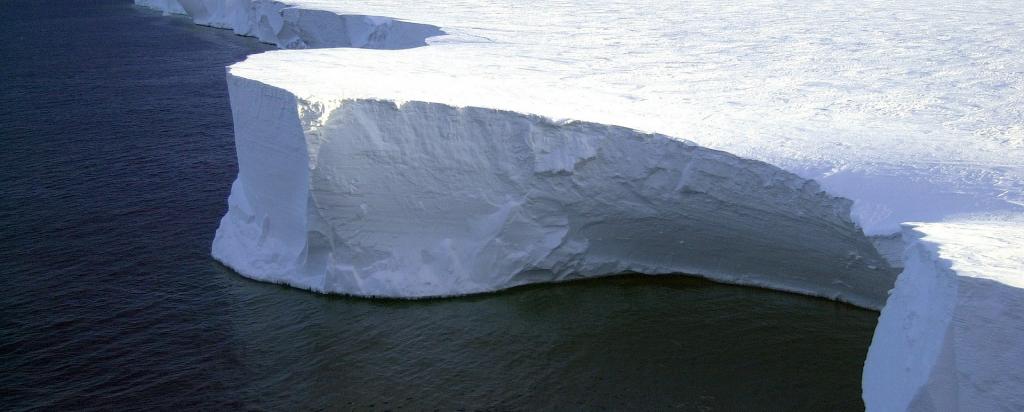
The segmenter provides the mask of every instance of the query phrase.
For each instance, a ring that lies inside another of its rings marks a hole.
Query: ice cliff
[[[880,307],[895,275],[849,218],[849,201],[826,195],[815,183],[768,165],[660,135],[587,122],[559,122],[533,115],[476,107],[456,107],[432,102],[359,99],[311,101],[263,83],[229,74],[240,171],[213,247],[214,257],[250,277],[321,291],[388,297],[427,297],[490,291],[522,284],[622,273],[692,273],[727,282],[762,286],[832,298],[874,308]]]
[[[975,220],[907,225],[903,234],[908,243],[905,260],[906,267],[881,315],[865,366],[863,383],[865,404],[870,411],[911,410],[1015,411],[1024,410],[1024,306],[1024,220]]]
[[[795,3],[650,2],[638,7],[629,2],[495,4],[470,0],[446,4],[400,1],[135,0],[165,12],[189,15],[196,23],[229,29],[289,49],[252,56],[228,69],[240,171],[213,246],[214,257],[246,276],[314,290],[378,296],[420,297],[481,292],[522,284],[632,271],[650,273],[686,272],[726,282],[762,286],[841,300],[883,310],[864,371],[864,399],[869,410],[1020,410],[1024,383],[1020,375],[1024,262],[1024,114],[1024,10],[1010,0],[971,5],[914,0],[902,4],[841,2]],[[886,302],[895,267],[905,266]]]
[[[435,26],[407,22],[379,16],[355,15],[342,15],[322,10],[292,7],[278,1],[264,0],[136,0],[137,4],[160,10],[169,14],[181,14],[189,16],[196,24],[233,30],[236,34],[255,37],[264,42],[291,49],[339,47],[361,47],[379,49],[398,49],[423,46],[425,38],[444,34]]]

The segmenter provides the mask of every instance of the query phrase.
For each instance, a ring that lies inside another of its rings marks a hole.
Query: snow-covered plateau
[[[1024,7],[1014,0],[978,4],[916,0],[905,2],[623,2],[613,1],[491,2],[464,0],[445,3],[371,0],[135,0],[139,4],[192,18],[196,23],[229,29],[287,49],[255,55],[227,69],[240,171],[213,246],[213,256],[245,276],[320,291],[372,296],[427,297],[490,291],[522,284],[621,273],[690,273],[725,282],[760,286],[831,298],[882,311],[864,371],[864,397],[868,410],[1024,410],[1024,149]]]

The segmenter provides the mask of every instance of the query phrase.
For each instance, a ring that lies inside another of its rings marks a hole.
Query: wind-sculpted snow
[[[1017,411],[1024,409],[1024,296],[1024,220],[981,220],[973,221],[908,225],[903,234],[909,244],[905,257],[906,267],[881,315],[865,366],[864,377],[864,399],[868,410],[912,410]]]
[[[321,291],[369,296],[420,297],[486,292],[523,284],[623,273],[691,273],[726,282],[764,286],[835,299],[879,309],[895,276],[849,217],[849,201],[822,193],[817,184],[761,162],[749,160],[663,136],[620,127],[582,122],[558,122],[532,115],[478,107],[454,107],[439,103],[356,99],[325,101],[294,97],[290,92],[235,75],[229,76],[240,171],[213,248],[215,258],[251,277]]]

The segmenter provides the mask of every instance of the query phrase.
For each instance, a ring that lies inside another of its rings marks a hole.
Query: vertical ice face
[[[320,291],[376,296],[407,297],[443,296],[496,290],[521,284],[614,274],[629,271],[653,274],[685,272],[733,283],[756,285],[838,299],[871,308],[881,307],[895,275],[849,218],[849,201],[827,195],[813,182],[761,162],[747,160],[656,134],[645,134],[626,128],[581,122],[558,123],[536,116],[483,108],[458,108],[438,103],[373,100],[308,101],[295,98],[290,92],[229,74],[240,171],[214,245],[214,257],[247,276]]]
[[[907,225],[903,235],[909,245],[905,257],[905,267],[881,315],[865,365],[863,383],[865,404],[870,411],[911,410],[1015,411],[1024,409],[1024,262],[1019,253],[1024,249],[1024,224],[1019,221],[979,221]]]
[[[584,123],[556,124],[525,115],[482,109],[453,109],[442,104],[407,104],[393,111],[401,116],[373,120],[375,128],[404,125],[405,129],[375,139],[394,138],[406,132],[405,144],[415,147],[417,139],[433,140],[439,136],[408,132],[446,118],[497,118],[491,121],[518,129],[499,132],[479,127],[481,120],[464,120],[458,129],[463,142],[450,147],[433,145],[435,161],[475,145],[493,156],[476,159],[471,170],[485,173],[467,181],[405,179],[416,184],[405,189],[399,182],[378,179],[373,203],[351,204],[351,199],[336,194],[359,190],[361,176],[348,176],[348,187],[337,186],[338,172],[323,174],[342,159],[356,160],[353,153],[335,150],[367,126],[349,122],[343,128],[331,122],[335,111],[323,112],[323,105],[292,101],[289,93],[263,92],[255,114],[235,106],[240,168],[245,170],[234,184],[229,215],[215,245],[215,256],[247,275],[328,291],[396,296],[424,296],[480,292],[524,283],[627,271],[700,273],[720,280],[766,286],[840,299],[878,308],[893,277],[848,218],[849,204],[821,193],[815,184],[758,162],[734,165],[736,158],[657,135],[644,135],[628,129]],[[323,47],[401,48],[422,45],[425,38],[443,33],[433,26],[292,7],[273,1],[139,0],[140,4],[189,15],[196,23],[225,28],[288,48]],[[382,220],[406,218],[399,232],[436,219],[434,231],[423,235],[403,234],[405,245],[367,237],[353,239],[350,230],[373,208],[376,225],[396,225]],[[398,176],[456,176],[468,158],[429,166],[403,158],[390,166]],[[721,191],[713,181],[744,181],[770,189],[787,188],[788,201],[762,209],[746,188]],[[462,201],[469,209],[431,214],[426,208],[444,209],[443,202],[419,191],[432,185],[435,197],[458,185],[474,189],[444,201]],[[675,154],[627,174],[623,164],[662,152]],[[425,197],[414,202],[420,209],[387,208],[396,193]],[[763,259],[774,249],[807,254],[801,264],[791,259]],[[290,119],[289,111],[319,114],[321,123]],[[596,142],[637,140],[639,135],[652,142],[615,146]],[[764,223],[779,216],[789,232],[772,230]],[[818,220],[820,230],[795,231],[804,220]],[[346,113],[371,103],[352,102],[336,109]],[[508,141],[471,140],[477,135],[508,136]],[[621,180],[628,189],[598,181],[609,178]],[[251,247],[271,252],[241,257]],[[297,159],[305,146],[307,171]],[[613,160],[599,156],[598,149],[618,156]],[[561,192],[565,197],[539,194],[545,190]],[[687,203],[682,212],[674,210],[673,202]],[[837,241],[828,245],[815,243],[826,238]],[[297,275],[304,280],[270,278]],[[576,173],[577,164],[594,164]],[[518,146],[501,145],[514,141],[525,142]],[[825,206],[811,212],[802,209]]]
[[[255,37],[261,41],[289,49],[348,47],[383,49],[400,49],[426,45],[424,39],[445,34],[436,26],[407,22],[384,17],[360,15],[342,15],[332,12],[313,9],[290,7],[280,1],[262,0],[135,0],[136,4],[160,10],[166,13],[188,15],[196,24],[233,30],[236,34]]]

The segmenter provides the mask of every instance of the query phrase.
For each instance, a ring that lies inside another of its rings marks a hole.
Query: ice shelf
[[[917,1],[898,3],[631,2],[449,2],[293,0],[285,3],[257,0],[135,0],[165,12],[189,15],[196,23],[229,29],[289,49],[254,55],[228,69],[240,170],[213,247],[213,256],[246,276],[320,291],[379,296],[421,297],[481,292],[522,284],[633,271],[646,273],[687,272],[726,282],[755,285],[832,298],[871,308],[882,307],[895,273],[905,266],[882,312],[864,371],[864,399],[869,410],[1020,410],[1024,384],[1021,375],[1024,167],[1024,11],[1012,0],[971,4]]]

